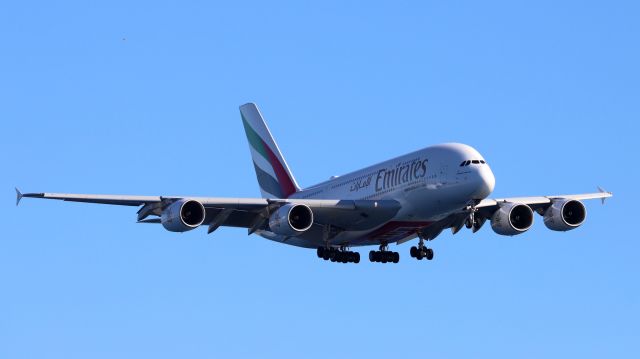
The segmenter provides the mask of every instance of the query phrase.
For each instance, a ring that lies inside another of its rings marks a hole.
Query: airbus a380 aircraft
[[[419,260],[434,258],[433,249],[425,247],[425,241],[432,240],[449,227],[455,235],[463,226],[478,231],[488,219],[497,234],[511,236],[523,233],[533,225],[535,211],[542,216],[547,227],[555,231],[567,231],[579,227],[586,219],[586,209],[580,200],[609,198],[613,195],[600,189],[599,193],[496,199],[486,199],[494,189],[495,178],[487,162],[474,148],[463,144],[450,143],[428,147],[327,181],[304,189],[299,187],[255,104],[249,103],[240,107],[241,118],[247,136],[255,170],[263,198],[239,198],[65,194],[53,193],[22,193],[17,189],[17,205],[23,197],[30,197],[139,207],[137,220],[143,223],[160,223],[169,231],[184,232],[206,225],[210,234],[221,226],[241,227],[273,241],[308,248],[316,248],[318,257],[335,262],[360,262],[360,253],[349,251],[352,247],[378,245],[380,250],[368,252],[370,262],[399,262],[399,253],[387,250],[390,243],[402,244],[418,237],[418,245],[410,248],[410,256]]]

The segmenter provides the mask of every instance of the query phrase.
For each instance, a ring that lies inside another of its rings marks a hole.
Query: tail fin
[[[268,128],[263,118],[256,105],[252,103],[248,103],[240,107],[241,117],[249,144],[254,166],[263,198],[287,198],[292,194],[300,190]]]

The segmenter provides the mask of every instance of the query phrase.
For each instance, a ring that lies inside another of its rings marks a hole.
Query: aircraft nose
[[[489,196],[493,192],[495,185],[495,178],[493,173],[488,165],[485,165],[477,167],[477,189],[474,194],[475,199],[483,199]]]

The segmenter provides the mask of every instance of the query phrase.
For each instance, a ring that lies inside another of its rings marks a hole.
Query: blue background
[[[437,358],[640,357],[639,242],[637,236],[637,150],[640,89],[639,7],[635,1],[514,1],[276,2],[48,2],[19,1],[0,4],[0,130],[2,235],[0,241],[0,358],[195,358],[372,357]],[[33,191],[122,194],[257,197],[259,193],[237,107],[250,100],[258,103],[302,187],[435,143],[454,141],[473,145],[487,158],[497,178],[494,197],[593,192],[599,184],[616,195],[603,207],[597,200],[588,202],[588,220],[580,229],[562,234],[546,230],[539,216],[533,229],[518,237],[499,237],[487,226],[473,236],[467,229],[453,237],[448,231],[433,242],[435,261],[419,262],[408,258],[409,243],[398,247],[402,258],[399,265],[329,263],[316,259],[314,251],[273,243],[239,229],[222,228],[209,237],[203,228],[184,234],[168,233],[161,226],[135,224],[135,208],[25,199],[16,209],[13,187]]]

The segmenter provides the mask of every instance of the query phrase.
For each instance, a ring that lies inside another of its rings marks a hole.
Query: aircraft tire
[[[426,256],[427,260],[432,260],[434,256],[434,253],[433,249],[429,248],[427,249],[426,250]]]

